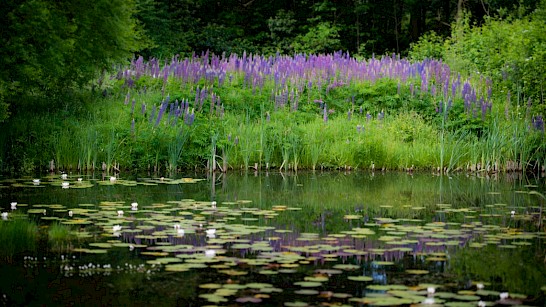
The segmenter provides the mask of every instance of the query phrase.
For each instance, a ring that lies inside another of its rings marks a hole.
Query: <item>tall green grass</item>
[[[65,252],[70,250],[72,246],[72,241],[76,238],[72,233],[73,230],[71,226],[58,223],[52,223],[48,228],[47,232],[49,245],[52,251],[62,253],[60,252]]]
[[[22,254],[35,252],[37,248],[38,234],[38,227],[36,223],[27,219],[22,216],[13,216],[8,220],[4,221],[0,221],[0,259],[9,262],[13,262],[14,258]]]

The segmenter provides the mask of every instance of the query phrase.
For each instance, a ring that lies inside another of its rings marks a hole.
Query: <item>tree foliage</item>
[[[466,74],[478,72],[485,77],[492,80],[497,89],[495,93],[509,97],[512,102],[521,106],[529,104],[535,113],[542,113],[546,111],[544,104],[544,80],[546,80],[546,73],[543,68],[546,64],[546,33],[544,29],[546,18],[546,1],[541,1],[534,10],[528,13],[528,8],[520,6],[509,13],[505,11],[500,13],[499,17],[485,17],[482,24],[472,23],[468,13],[462,15],[458,21],[454,23],[451,36],[445,41],[434,34],[423,35],[417,43],[412,45],[408,55],[414,59],[421,59],[429,57],[444,59],[453,70]]]
[[[135,17],[135,3],[131,0],[102,0],[90,2],[81,0],[67,1],[39,0],[17,0],[13,1],[4,1],[0,9],[3,17],[0,21],[0,95],[4,110],[7,104],[12,104],[11,110],[16,111],[18,102],[44,97],[56,101],[67,89],[84,86],[97,77],[104,70],[110,69],[112,65],[131,57],[132,52],[142,48],[142,41]],[[7,112],[0,111],[0,121],[5,116]]]

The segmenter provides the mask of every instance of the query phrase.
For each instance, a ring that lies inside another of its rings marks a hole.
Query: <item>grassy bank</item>
[[[225,58],[207,54],[185,59],[174,58],[166,61],[135,59],[130,66],[120,68],[118,74],[104,79],[99,90],[77,96],[61,110],[53,112],[44,107],[18,112],[3,126],[1,159],[3,171],[22,172],[51,169],[64,171],[105,170],[155,171],[166,174],[193,168],[226,171],[233,169],[310,169],[329,168],[454,171],[459,170],[481,172],[540,170],[546,163],[543,121],[541,117],[529,112],[525,103],[511,100],[505,93],[495,93],[491,80],[478,76],[461,76],[440,61],[428,60],[413,62],[395,57],[359,60],[342,53],[318,56],[268,57],[245,55]]]

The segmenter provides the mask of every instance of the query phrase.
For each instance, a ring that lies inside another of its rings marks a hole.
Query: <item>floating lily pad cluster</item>
[[[281,215],[306,215],[301,208],[278,204],[266,209],[252,206],[251,199],[218,203],[191,199],[181,199],[154,203],[103,200],[98,203],[85,203],[69,207],[58,204],[17,205],[29,215],[48,222],[54,221],[73,227],[79,243],[71,252],[75,254],[107,254],[114,249],[122,249],[138,255],[146,263],[141,267],[143,272],[167,272],[173,274],[195,271],[215,276],[198,285],[199,298],[210,304],[256,304],[275,300],[276,296],[289,297],[294,300],[285,302],[284,306],[308,306],[320,301],[337,306],[360,304],[380,306],[413,305],[480,306],[492,305],[503,299],[512,304],[521,304],[526,296],[515,294],[502,298],[499,293],[474,286],[460,291],[455,285],[427,284],[422,282],[428,276],[441,273],[440,268],[448,263],[452,255],[462,248],[478,249],[488,245],[502,249],[528,248],[537,239],[546,239],[545,232],[528,232],[511,226],[511,221],[521,219],[501,204],[486,205],[482,208],[455,208],[449,204],[435,204],[436,221],[379,216],[369,219],[358,213],[345,214],[338,220],[329,223],[346,223],[346,229],[337,233],[325,233],[303,232],[275,221]],[[53,179],[39,185],[62,186],[62,182],[69,182],[69,188],[99,185],[147,185],[196,183],[200,180],[188,178],[173,180],[161,178],[136,181],[107,178],[103,180],[62,181]],[[389,277],[402,274],[414,284],[391,284]],[[93,269],[77,267],[81,271],[114,272],[111,267],[99,266]],[[36,186],[36,182],[25,183],[13,182],[13,186]],[[408,265],[401,262],[408,257],[420,260]],[[492,218],[503,218],[501,225],[490,223]]]

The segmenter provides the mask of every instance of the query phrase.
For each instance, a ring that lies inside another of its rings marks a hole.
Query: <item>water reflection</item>
[[[77,289],[90,278],[98,282],[122,283],[107,291],[110,302],[123,302],[111,296],[126,290],[139,289],[150,295],[149,302],[159,298],[131,280],[131,274],[144,273],[152,288],[169,297],[171,303],[204,301],[197,297],[198,285],[205,282],[217,283],[262,281],[275,282],[277,287],[286,288],[277,302],[294,295],[292,284],[306,276],[327,275],[331,280],[325,290],[346,291],[355,296],[370,292],[365,283],[348,288],[342,283],[349,273],[316,272],[317,268],[337,270],[335,265],[352,264],[359,268],[358,274],[371,277],[373,284],[404,284],[414,286],[424,283],[443,284],[454,291],[471,289],[475,281],[486,282],[491,289],[524,293],[537,298],[531,304],[544,301],[540,290],[546,274],[543,262],[545,252],[544,239],[544,227],[542,213],[545,201],[528,191],[544,191],[544,181],[520,177],[468,177],[463,175],[448,177],[429,174],[351,173],[316,173],[217,174],[192,184],[166,184],[164,178],[159,185],[122,185],[124,177],[111,181],[107,175],[101,180],[111,183],[103,185],[92,178],[84,178],[94,186],[86,189],[61,188],[42,179],[39,188],[19,184],[23,181],[2,181],[0,203],[6,211],[12,202],[18,201],[15,211],[22,213],[54,203],[61,207],[48,211],[48,217],[65,218],[66,212],[76,212],[83,205],[97,212],[90,215],[94,225],[80,226],[102,243],[118,244],[124,248],[113,248],[105,255],[79,255],[75,258],[67,257],[54,265],[39,258],[25,259],[25,266],[46,279],[56,277],[64,287]],[[245,271],[247,277],[228,277],[208,268],[186,272],[169,273],[164,271],[153,253],[167,253],[166,258],[188,259],[196,255],[219,266],[225,256],[236,264],[233,272]],[[286,277],[266,276],[260,273],[264,267],[248,261],[268,260],[267,270],[277,272],[284,260],[281,255],[297,255],[297,259],[289,264],[298,264],[296,272]],[[172,278],[188,286],[187,293],[166,294],[175,290],[176,284],[164,281]],[[15,285],[6,280],[3,289],[13,289]],[[38,278],[34,287],[40,288],[46,285]],[[139,182],[148,182],[145,177],[130,178]],[[14,268],[6,266],[1,268],[2,274]],[[36,219],[45,225],[49,222],[40,216]],[[61,277],[74,279],[70,285]],[[29,282],[25,276],[18,283]],[[121,224],[110,224],[114,218]],[[200,177],[194,173],[184,177]],[[202,201],[193,203],[184,199]],[[110,242],[114,237],[121,241]]]

